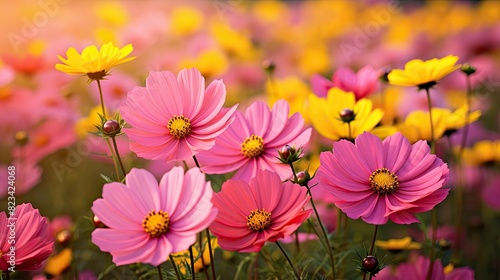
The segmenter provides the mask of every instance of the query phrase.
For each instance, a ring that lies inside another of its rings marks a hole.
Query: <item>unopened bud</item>
[[[384,69],[379,77],[379,80],[383,82],[387,83],[389,82],[388,77],[389,73],[393,70],[392,69],[387,67],[387,68]]]
[[[115,120],[109,120],[104,123],[102,128],[104,133],[108,136],[114,136],[120,133],[121,129],[120,124]]]
[[[265,71],[269,74],[272,74],[274,71],[276,67],[276,66],[272,61],[268,60],[264,60],[262,63],[262,66]]]
[[[296,161],[301,158],[302,152],[302,148],[296,149],[296,148],[289,145],[284,145],[278,152],[279,157],[277,158],[283,163],[292,163]]]
[[[106,228],[106,224],[105,226],[104,223],[95,215],[94,215],[92,220],[95,227],[96,228]]]
[[[369,255],[362,260],[362,266],[367,272],[372,273],[377,271],[378,269],[379,264],[378,260],[375,256]]]
[[[61,231],[56,235],[56,238],[55,238],[58,243],[66,247],[72,238],[72,234],[70,230],[69,229],[65,229]]]
[[[24,131],[20,131],[16,132],[14,137],[17,145],[22,146],[26,145],[29,141],[29,139],[26,132]]]
[[[349,123],[355,119],[356,115],[353,110],[346,108],[344,109],[342,109],[339,114],[340,118],[340,120],[346,123]]]
[[[461,66],[461,71],[467,75],[471,75],[475,73],[477,69],[469,64],[467,63],[466,63]]]

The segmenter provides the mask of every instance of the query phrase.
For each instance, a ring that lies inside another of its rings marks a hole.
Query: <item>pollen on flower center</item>
[[[168,127],[170,134],[174,137],[178,139],[182,138],[189,134],[191,131],[191,124],[188,118],[187,118],[183,116],[178,116],[174,115],[169,121],[168,123]]]
[[[379,194],[389,194],[395,191],[399,186],[399,184],[397,176],[387,168],[379,168],[371,174],[370,179],[371,188]]]
[[[157,211],[151,210],[148,214],[143,220],[142,224],[144,231],[152,237],[158,237],[164,235],[168,230],[170,221],[168,213],[161,210]]]
[[[247,224],[250,230],[256,231],[260,231],[263,230],[268,227],[271,223],[271,213],[266,211],[263,209],[261,210],[257,209],[253,211],[252,210],[249,216],[247,218]]]
[[[253,158],[257,157],[263,153],[264,149],[264,142],[262,137],[258,136],[252,134],[249,138],[248,136],[241,145],[241,150],[245,157],[249,158]]]

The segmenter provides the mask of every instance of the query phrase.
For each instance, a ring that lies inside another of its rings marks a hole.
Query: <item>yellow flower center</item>
[[[260,210],[256,209],[257,210],[251,211],[251,213],[247,218],[247,224],[250,230],[256,231],[260,231],[263,230],[268,227],[271,223],[271,213],[266,211],[265,210],[265,209]]]
[[[187,118],[183,116],[178,116],[174,115],[169,121],[168,123],[168,127],[170,134],[174,137],[178,139],[183,138],[191,132],[191,124],[188,118]]]
[[[398,178],[395,174],[386,168],[380,168],[374,171],[370,177],[371,188],[379,194],[389,194],[395,191],[399,186]]]
[[[168,230],[170,221],[168,213],[161,210],[157,212],[158,211],[151,210],[148,214],[143,220],[142,224],[144,231],[152,237],[158,237],[164,235]]]
[[[262,137],[258,136],[252,134],[251,136],[246,138],[242,144],[241,146],[241,150],[245,157],[249,158],[253,158],[257,157],[263,153],[264,149],[264,142]]]

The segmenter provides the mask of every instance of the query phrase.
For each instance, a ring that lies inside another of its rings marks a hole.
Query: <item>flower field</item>
[[[409,1],[385,0],[249,1],[245,0],[139,1],[24,0],[1,4],[0,73],[0,279],[372,279],[385,280],[498,279],[500,275],[500,96],[500,1]]]

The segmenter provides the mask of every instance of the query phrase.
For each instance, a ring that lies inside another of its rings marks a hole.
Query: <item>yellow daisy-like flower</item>
[[[372,101],[364,98],[356,102],[354,93],[343,91],[337,88],[331,88],[328,93],[327,98],[320,98],[312,94],[309,97],[309,118],[314,128],[323,136],[331,140],[348,139],[354,139],[360,134],[365,131],[371,131],[381,120],[384,114],[382,110],[378,109],[372,110]],[[346,109],[353,111],[353,120],[348,123],[341,119],[341,112]]]
[[[210,265],[210,254],[208,244],[206,237],[203,240],[204,248],[202,257],[201,255],[199,243],[197,242],[192,246],[193,254],[195,260],[194,267],[195,272],[198,272],[203,269]],[[189,249],[178,253],[172,254],[173,259],[181,274],[185,275],[190,267],[190,260]],[[219,247],[217,238],[211,238],[211,243],[212,251]]]
[[[268,96],[269,104],[272,105],[278,100],[283,99],[287,101],[290,105],[290,116],[297,112],[299,112],[303,117],[306,123],[309,123],[309,119],[307,113],[308,102],[307,101],[309,96],[312,92],[307,84],[302,80],[295,76],[289,76],[282,79],[274,79],[270,82],[268,81],[266,85],[266,92]]]
[[[463,127],[468,124],[472,123],[478,120],[481,115],[481,113],[479,110],[473,111],[467,116],[467,113],[469,110],[468,106],[465,104],[449,114],[446,123],[446,134],[450,134]]]
[[[400,239],[390,239],[386,241],[377,240],[375,243],[376,246],[384,250],[394,253],[400,252],[404,250],[417,250],[421,248],[423,246],[419,243],[415,242],[412,241],[411,237],[408,236]]]
[[[70,47],[66,53],[67,60],[60,56],[57,57],[65,64],[56,64],[56,69],[63,72],[71,75],[82,74],[87,75],[92,80],[101,80],[108,75],[108,71],[115,66],[135,59],[135,57],[126,57],[132,52],[133,48],[131,43],[120,49],[110,42],[105,44],[98,50],[96,46],[94,45],[89,46],[84,49],[81,54],[74,48]]]
[[[393,69],[388,75],[389,83],[393,85],[406,86],[416,86],[420,89],[427,89],[433,86],[440,80],[452,72],[460,68],[462,66],[454,64],[460,59],[457,56],[449,55],[440,59],[435,58],[430,60],[424,61],[417,59],[412,60],[405,64],[404,69]]]
[[[474,144],[472,148],[464,148],[462,158],[465,163],[471,166],[477,166],[494,164],[500,162],[500,140],[491,141],[489,140],[482,140],[484,141],[479,141]]]
[[[396,125],[397,130],[401,132],[412,144],[420,140],[432,141],[431,129],[429,119],[429,112],[417,110],[412,112],[408,115],[403,123]],[[446,131],[448,118],[451,113],[450,110],[442,108],[432,108],[433,121],[434,131],[434,139],[438,139],[443,136],[444,132]]]
[[[72,251],[70,248],[66,248],[57,254],[50,256],[46,263],[44,270],[45,272],[46,273],[52,276],[57,276],[61,275],[63,271],[67,269],[70,266],[72,258]]]

